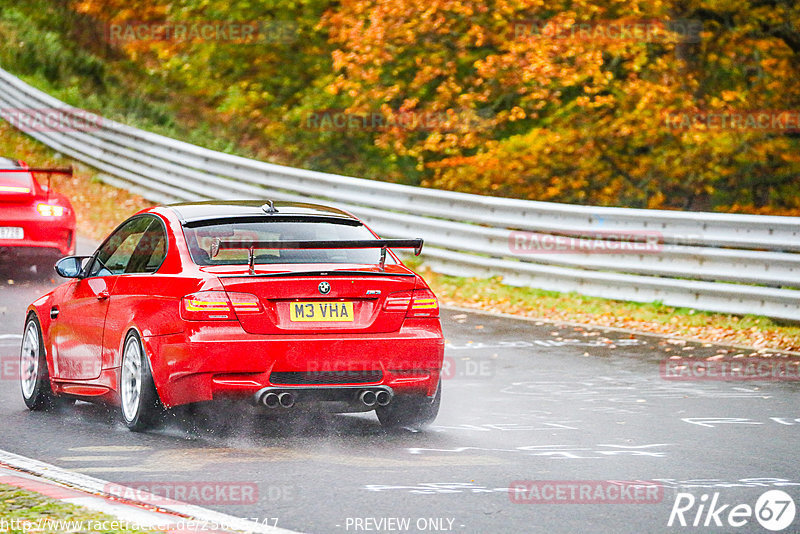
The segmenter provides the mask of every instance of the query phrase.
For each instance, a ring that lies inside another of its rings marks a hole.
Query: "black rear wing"
[[[423,242],[422,238],[410,239],[385,239],[363,240],[302,240],[268,241],[222,240],[217,237],[212,244],[210,254],[212,258],[216,257],[220,250],[249,250],[249,264],[250,274],[255,274],[254,266],[255,257],[254,250],[259,249],[353,249],[381,248],[380,264],[381,272],[384,268],[387,248],[412,248],[417,256],[421,253]]]
[[[47,190],[47,196],[49,202],[50,190],[50,176],[54,174],[73,176],[73,169],[71,166],[66,168],[39,168],[35,167],[31,168],[20,168],[0,169],[0,173],[43,173],[48,175]]]
[[[73,174],[73,167],[68,167],[66,168],[20,168],[4,169],[0,169],[0,172],[38,173],[57,174],[72,176]]]

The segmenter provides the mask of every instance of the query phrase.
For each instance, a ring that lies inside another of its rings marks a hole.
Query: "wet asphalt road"
[[[309,533],[382,532],[546,532],[550,534],[576,532],[769,532],[750,516],[740,528],[727,525],[729,511],[737,504],[752,505],[769,488],[787,492],[800,507],[800,471],[797,452],[800,441],[800,387],[797,382],[673,382],[661,378],[658,362],[675,355],[703,358],[719,354],[748,354],[732,349],[640,336],[443,310],[447,371],[440,414],[434,426],[424,432],[384,432],[373,415],[270,415],[242,406],[214,406],[176,412],[163,428],[146,434],[129,433],[109,410],[83,402],[57,413],[30,413],[22,403],[14,363],[17,359],[26,305],[56,283],[6,269],[0,275],[0,449],[114,482],[189,491],[218,482],[215,496],[201,496],[193,502],[219,511]],[[591,504],[516,502],[535,498],[533,493],[508,492],[519,480],[553,481],[654,481],[661,485],[660,502]],[[685,512],[687,527],[667,524],[678,493],[692,493],[697,503]],[[701,513],[698,527],[690,526],[702,502],[709,503],[716,493],[718,506],[729,505],[719,516],[722,528]],[[797,516],[783,532],[800,532],[800,509]]]

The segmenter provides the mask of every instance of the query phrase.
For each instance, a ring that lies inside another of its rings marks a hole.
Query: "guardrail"
[[[407,186],[281,166],[218,152],[103,119],[93,130],[24,128],[28,134],[59,151],[100,170],[104,182],[138,193],[150,200],[161,203],[205,199],[259,198],[327,202],[349,211],[366,221],[380,235],[390,237],[423,237],[427,243],[422,258],[436,272],[464,276],[502,276],[505,283],[639,302],[660,301],[668,305],[739,314],[755,314],[800,321],[800,217],[761,216],[581,206],[500,198]],[[17,122],[27,114],[31,122],[39,110],[58,109],[60,113],[82,118],[87,113],[67,105],[0,69],[0,116]]]

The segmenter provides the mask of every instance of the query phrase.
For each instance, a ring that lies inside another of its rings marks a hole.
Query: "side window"
[[[159,220],[153,218],[151,222],[138,244],[130,259],[125,271],[127,273],[150,273],[154,272],[158,269],[165,258],[166,254],[166,235],[163,226]]]
[[[89,272],[89,276],[105,276],[116,275],[125,273],[134,252],[149,226],[153,221],[153,217],[137,217],[128,221],[113,234],[103,245],[96,256]]]
[[[152,272],[156,272],[166,258],[167,246],[167,237],[159,223],[158,229],[159,231],[159,236],[157,241],[153,248],[153,251],[149,258],[144,271],[150,273]]]

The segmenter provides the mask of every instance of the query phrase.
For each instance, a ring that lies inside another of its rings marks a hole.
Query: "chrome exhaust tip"
[[[287,392],[278,394],[278,399],[281,406],[285,408],[291,408],[295,403],[294,395]]]
[[[279,406],[280,402],[279,396],[276,393],[270,392],[265,394],[262,398],[262,403],[269,408],[275,408]]]
[[[366,406],[371,407],[375,405],[377,401],[377,397],[375,392],[368,390],[363,390],[359,395],[359,400]]]
[[[376,393],[376,403],[380,406],[386,406],[391,402],[392,398],[388,392],[382,390]]]

